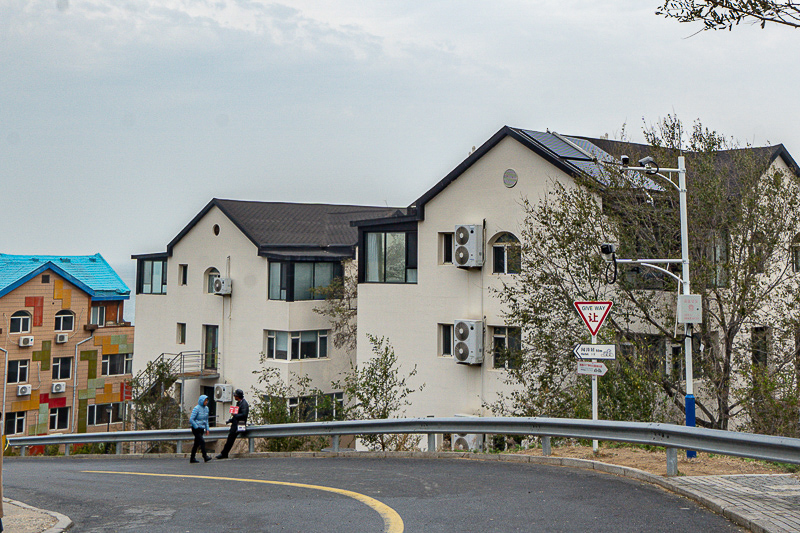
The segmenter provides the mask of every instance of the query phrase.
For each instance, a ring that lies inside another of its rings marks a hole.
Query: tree
[[[693,22],[700,21],[704,25],[703,30],[715,30],[726,29],[730,30],[741,23],[751,21],[759,24],[763,29],[767,23],[772,23],[796,28],[800,27],[800,4],[790,0],[782,2],[770,0],[666,0],[656,13],[665,17],[676,19],[680,22]]]
[[[329,318],[331,323],[332,333],[332,342],[336,348],[344,348],[352,353],[356,348],[357,338],[357,277],[355,273],[356,266],[354,260],[344,260],[342,264],[343,277],[335,278],[329,286],[313,288],[314,295],[322,295],[325,301],[322,307],[315,307],[314,312]]]
[[[535,203],[523,201],[526,214],[522,234],[522,271],[514,282],[506,284],[499,295],[508,306],[507,322],[523,326],[525,346],[518,369],[508,373],[514,391],[504,399],[512,412],[544,416],[572,416],[586,410],[586,380],[575,378],[571,347],[588,337],[571,303],[580,300],[613,300],[615,306],[600,333],[601,341],[619,344],[617,361],[599,383],[615,394],[601,399],[607,418],[649,420],[682,418],[685,389],[682,361],[683,330],[677,328],[674,311],[677,283],[670,276],[642,267],[619,269],[617,284],[610,285],[613,267],[602,260],[597,248],[601,242],[619,242],[618,257],[643,258],[680,258],[677,193],[672,189],[642,188],[641,176],[620,172],[616,165],[606,165],[601,180],[581,179],[578,188],[555,182],[546,197]],[[766,418],[798,416],[789,409],[767,409],[766,394],[784,406],[796,405],[797,388],[795,335],[797,330],[798,283],[789,260],[800,224],[795,214],[800,204],[797,174],[769,166],[778,148],[739,148],[736,143],[696,123],[688,135],[679,119],[669,116],[654,127],[644,128],[649,146],[592,139],[593,143],[616,157],[625,152],[634,161],[647,154],[666,165],[681,153],[686,154],[689,180],[689,232],[692,292],[703,296],[704,321],[694,332],[694,376],[703,380],[697,396],[698,424],[727,430],[732,419],[744,423]],[[670,412],[658,398],[667,398],[676,409]],[[788,427],[774,420],[759,427]]]
[[[396,418],[404,414],[404,407],[410,405],[409,396],[417,390],[423,390],[424,384],[417,389],[407,386],[407,380],[417,374],[416,366],[404,377],[400,377],[400,368],[393,348],[385,338],[367,334],[367,338],[371,345],[374,356],[358,368],[354,368],[341,380],[331,384],[336,389],[343,390],[345,398],[344,415],[346,419],[361,420]],[[360,437],[369,448],[383,450],[416,447],[420,438],[404,435],[365,435]]]
[[[181,411],[180,405],[170,393],[171,390],[178,377],[173,373],[169,362],[162,359],[148,362],[146,368],[131,381],[133,412],[136,428],[141,430],[164,429],[173,429],[184,427],[185,416]],[[159,443],[153,449],[160,452],[163,448],[163,444]]]

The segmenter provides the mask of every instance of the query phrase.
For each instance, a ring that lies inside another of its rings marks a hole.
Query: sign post
[[[591,345],[597,345],[597,333],[607,316],[614,302],[607,301],[605,302],[581,302],[575,301],[574,305],[576,309],[591,333],[592,339]],[[598,390],[597,373],[591,373],[592,383],[592,420],[598,420]],[[598,453],[598,441],[593,439],[593,452]],[[597,363],[597,359],[593,358],[591,363]],[[601,375],[605,374],[606,368],[600,363],[604,367]]]

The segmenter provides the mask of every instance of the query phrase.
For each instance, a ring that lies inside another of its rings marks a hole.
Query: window
[[[75,316],[73,312],[65,310],[57,311],[55,318],[55,331],[60,332],[66,332],[74,330],[74,320]]]
[[[166,294],[167,282],[167,260],[139,260],[139,270],[137,277],[138,292],[142,294]]]
[[[217,325],[203,325],[204,369],[217,369],[218,340],[218,333],[219,329]]]
[[[26,413],[24,412],[16,412],[6,413],[4,432],[5,435],[22,434],[25,430],[25,417]]]
[[[754,367],[766,368],[767,367],[769,346],[769,328],[761,326],[759,327],[754,327],[751,332],[751,351],[752,363]]]
[[[219,271],[215,268],[212,267],[207,270],[205,275],[206,281],[206,292],[210,294],[214,294],[214,284],[215,280],[219,279],[220,277]]]
[[[31,322],[31,314],[25,311],[18,311],[13,313],[10,320],[9,331],[11,333],[25,333],[30,332]]]
[[[766,270],[766,266],[769,253],[767,246],[768,245],[766,237],[764,233],[760,231],[757,231],[753,233],[750,249],[751,260],[753,263],[755,273],[764,273]]]
[[[29,360],[12,360],[8,362],[7,383],[24,383],[28,381]]]
[[[440,348],[439,355],[443,356],[452,357],[453,353],[453,324],[439,324],[439,334]]]
[[[340,262],[270,262],[269,269],[269,292],[268,296],[270,300],[296,301],[325,299],[325,292],[318,290],[331,285],[335,279],[343,277],[343,268]]]
[[[124,403],[112,403],[110,404],[89,405],[87,411],[87,421],[88,425],[99,425],[111,423],[122,422],[124,418],[125,407]]]
[[[493,344],[494,368],[500,368],[513,369],[519,367],[520,360],[521,338],[521,330],[517,327],[493,327]]]
[[[383,283],[417,283],[417,231],[404,231],[386,232],[368,232],[365,236],[365,281]]]
[[[186,323],[177,323],[177,327],[176,340],[177,344],[186,344]]]
[[[727,275],[728,249],[728,240],[726,235],[722,234],[714,234],[713,239],[710,258],[713,264],[713,272],[712,285],[718,287],[726,287],[728,282]]]
[[[50,424],[49,426],[50,430],[64,430],[68,428],[69,420],[69,407],[62,407],[58,408],[54,408],[50,409]]]
[[[493,247],[493,273],[500,274],[515,274],[520,272],[521,268],[521,249],[519,241],[513,234],[505,232],[501,234],[494,239]]]
[[[300,422],[310,422],[317,421],[334,420],[342,414],[343,404],[343,392],[324,394],[312,396],[293,397],[284,399],[276,398],[267,398],[270,400],[276,400],[285,402],[289,412],[290,419]]]
[[[454,233],[439,233],[440,241],[440,264],[453,264],[453,241]]]
[[[41,283],[44,284],[49,284],[50,282],[50,275],[48,274],[43,274],[41,278]]]
[[[291,332],[267,330],[265,334],[265,355],[267,359],[282,360],[294,360],[326,358],[328,347],[328,330]]]
[[[133,354],[109,354],[102,356],[102,366],[101,375],[108,376],[132,374],[132,362]]]
[[[187,285],[188,279],[188,265],[184,264],[180,264],[178,272],[179,284],[184,286]]]
[[[90,324],[97,325],[101,327],[105,325],[106,321],[105,319],[106,309],[102,304],[97,306],[92,306],[91,311],[90,320]]]
[[[797,234],[793,239],[790,250],[791,252],[791,257],[792,269],[794,273],[800,272],[800,234]]]
[[[54,357],[52,363],[52,380],[63,380],[71,378],[72,357]]]

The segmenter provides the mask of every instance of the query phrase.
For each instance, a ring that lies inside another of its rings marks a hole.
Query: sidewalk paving
[[[666,477],[651,474],[637,469],[582,459],[516,455],[492,455],[449,452],[445,454],[433,453],[434,457],[447,458],[461,457],[469,459],[499,460],[525,462],[591,469],[652,483],[695,501],[754,533],[800,533],[800,478],[790,474],[763,474]],[[70,528],[73,524],[69,518],[58,513],[37,509],[26,504],[3,498],[5,515],[3,522],[6,531],[18,533],[60,533]],[[410,452],[400,452],[396,455],[411,457],[417,455]],[[324,456],[348,455],[340,453],[329,453]],[[380,452],[380,456],[390,456],[392,452]],[[432,454],[419,454],[430,458]]]

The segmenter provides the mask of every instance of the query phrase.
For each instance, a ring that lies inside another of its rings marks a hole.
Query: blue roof
[[[85,256],[52,256],[0,254],[0,298],[43,272],[51,270],[91,296],[95,301],[112,300],[125,300],[130,298],[130,290],[100,254]]]

